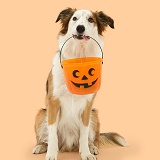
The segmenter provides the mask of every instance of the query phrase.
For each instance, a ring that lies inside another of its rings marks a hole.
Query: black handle
[[[72,38],[75,38],[77,36],[75,35],[74,35],[70,37],[65,41],[60,50],[60,62],[62,69],[63,67],[61,63],[62,59],[62,50],[64,46],[66,43],[67,42]],[[89,39],[90,39],[90,38],[96,42],[100,48],[102,53],[102,65],[103,63],[103,51],[100,45],[97,40],[96,40],[93,38],[89,36],[86,37]]]

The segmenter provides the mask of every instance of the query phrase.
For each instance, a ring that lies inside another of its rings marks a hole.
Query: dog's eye
[[[90,76],[94,76],[93,71],[95,71],[95,69],[94,68],[90,68],[88,72],[88,73]]]
[[[73,17],[73,21],[76,21],[77,19],[77,17]]]
[[[92,23],[94,22],[93,18],[89,18],[88,20],[91,24]]]

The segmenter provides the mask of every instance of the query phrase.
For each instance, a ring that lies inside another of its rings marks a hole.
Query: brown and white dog
[[[53,66],[48,78],[46,85],[46,109],[40,110],[36,117],[35,125],[35,129],[37,141],[37,145],[33,148],[33,153],[36,154],[47,152],[46,156],[46,160],[57,160],[58,151],[75,151],[79,150],[82,160],[96,160],[95,154],[96,156],[98,153],[98,148],[102,146],[110,145],[114,145],[125,146],[127,145],[123,137],[116,133],[100,133],[99,128],[100,126],[98,118],[97,110],[92,108],[92,106],[96,93],[85,95],[76,95],[69,92],[66,86],[63,71],[61,67],[60,60],[60,51],[55,54],[53,61]],[[112,28],[114,28],[114,23],[113,19],[108,16],[101,11],[99,12],[92,12],[88,10],[79,10],[68,8],[62,11],[61,11],[56,21],[56,22],[61,21],[62,27],[58,39],[58,43],[59,51],[67,39],[73,35],[76,35],[75,38],[70,39],[66,44],[63,50],[62,55],[62,59],[68,59],[77,57],[101,57],[101,52],[98,45],[96,45],[94,41],[89,40],[87,37],[90,36],[94,38],[100,45],[103,49],[103,43],[104,45],[102,34],[105,29],[108,25]]]

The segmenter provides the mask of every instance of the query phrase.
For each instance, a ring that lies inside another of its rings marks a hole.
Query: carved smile
[[[79,84],[72,81],[71,81],[76,87],[81,88],[88,88],[94,85],[98,79],[98,77],[95,81],[94,80],[90,86],[88,83],[85,83]]]

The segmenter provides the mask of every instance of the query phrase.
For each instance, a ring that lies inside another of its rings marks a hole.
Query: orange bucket
[[[85,58],[77,58],[65,60],[64,59],[61,63],[61,58],[60,59],[60,62],[64,72],[64,75],[66,83],[68,89],[71,93],[81,95],[94,93],[98,91],[100,87],[101,83],[101,76],[103,59],[98,57],[87,57]],[[60,57],[61,57],[61,51],[60,52]],[[96,42],[98,43],[97,40]],[[102,56],[103,58],[103,53]]]

